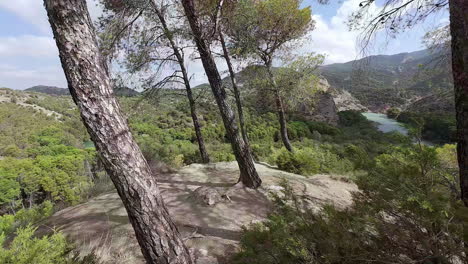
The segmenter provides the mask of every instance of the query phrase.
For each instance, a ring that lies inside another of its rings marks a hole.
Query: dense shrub
[[[233,259],[233,263],[260,263],[264,264],[275,263],[331,263],[335,264],[350,263],[466,263],[463,242],[463,219],[468,217],[468,210],[458,203],[452,189],[447,187],[446,180],[451,178],[447,173],[447,166],[452,167],[455,160],[451,147],[445,147],[441,150],[425,147],[416,149],[398,148],[378,157],[375,170],[368,174],[359,175],[357,183],[362,191],[354,195],[354,205],[345,209],[338,209],[328,205],[319,211],[310,209],[307,200],[295,195],[287,184],[283,184],[284,190],[282,195],[274,195],[275,209],[265,222],[252,225],[245,229],[241,241],[241,250]]]
[[[67,263],[68,261],[67,255],[69,251],[68,245],[64,236],[60,233],[56,233],[50,236],[45,236],[42,238],[34,238],[33,236],[36,229],[30,226],[18,229],[16,236],[10,244],[8,248],[0,247],[0,263],[28,264],[32,263],[39,264],[58,264]],[[5,236],[0,236],[0,244],[5,244]]]
[[[366,151],[362,148],[358,146],[350,144],[345,147],[343,156],[347,157],[353,164],[355,169],[363,170],[371,168],[373,166],[373,162]]]
[[[395,119],[400,115],[401,111],[399,108],[397,108],[393,107],[393,108],[388,109],[386,115],[390,118]]]
[[[318,147],[306,147],[301,149],[297,149],[293,152],[289,152],[284,148],[272,154],[272,158],[279,169],[298,174],[306,175],[310,175],[318,173],[348,173],[354,170],[352,164],[348,159],[341,158],[337,155],[326,149]]]
[[[335,136],[341,133],[340,129],[323,122],[307,122],[307,125],[309,129],[311,132],[316,131],[320,133],[322,135],[326,135]]]
[[[312,134],[312,133],[306,123],[298,121],[292,121],[294,122],[289,122],[287,127],[288,131],[288,135],[291,140],[303,138],[311,138]]]
[[[359,111],[349,110],[347,111],[342,111],[338,113],[339,119],[339,124],[342,126],[355,126],[356,124],[365,123],[369,123],[365,116],[362,115]]]
[[[440,143],[449,143],[455,141],[455,137],[456,125],[455,116],[451,114],[437,113],[426,113],[406,112],[402,112],[398,117],[398,121],[405,123],[413,127],[420,128],[422,138],[433,142]]]

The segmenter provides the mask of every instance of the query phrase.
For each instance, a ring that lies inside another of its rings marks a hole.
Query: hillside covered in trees
[[[467,262],[468,224],[467,79],[466,48],[468,44],[466,9],[468,4],[461,0],[399,1],[360,1],[346,21],[349,30],[360,30],[363,50],[384,32],[393,38],[403,31],[411,31],[439,11],[451,21],[425,34],[424,41],[428,49],[391,55],[373,55],[349,62],[327,64],[327,54],[303,52],[306,40],[318,37],[312,33],[323,25],[320,15],[315,15],[315,7],[335,8],[335,1],[267,0],[130,0],[100,0],[94,9],[86,0],[43,0],[44,8],[68,88],[39,85],[23,90],[0,88],[0,264],[69,264],[140,263],[182,264],[397,263],[442,263],[459,264]],[[195,81],[198,69],[202,72],[205,82]],[[17,76],[34,76],[30,70]],[[0,64],[0,69],[14,69]]]

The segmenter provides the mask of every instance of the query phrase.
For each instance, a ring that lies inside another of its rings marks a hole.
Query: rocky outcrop
[[[323,122],[327,123],[331,125],[337,125],[338,121],[337,108],[333,96],[330,92],[330,87],[327,80],[323,78],[321,78],[318,84],[318,90],[313,96],[313,100],[308,100],[304,99],[302,102],[298,102],[297,112],[295,114],[301,118],[310,121],[314,121]]]
[[[360,111],[368,111],[368,108],[362,105],[360,101],[350,94],[348,91],[335,89],[330,89],[333,96],[336,107],[338,112],[351,110]]]
[[[338,117],[337,113],[341,111],[353,110],[360,111],[369,111],[366,107],[361,104],[359,100],[352,96],[349,92],[331,87],[325,78],[321,78],[319,82],[318,92],[315,96],[312,106],[309,106],[305,103],[300,104],[299,109],[299,114],[307,120],[323,122],[333,125],[337,125],[338,121]]]
[[[262,186],[255,191],[235,184],[239,174],[237,162],[224,162],[207,164],[194,164],[184,167],[173,173],[161,173],[156,176],[167,208],[175,222],[187,246],[194,255],[196,264],[216,264],[231,263],[230,257],[239,250],[243,227],[265,220],[273,208],[271,192],[281,196],[281,184],[284,180],[288,181],[293,191],[305,198],[312,209],[317,210],[328,204],[344,209],[352,204],[352,193],[359,191],[355,184],[340,179],[347,179],[343,176],[317,175],[307,177],[277,170],[266,165],[256,164],[256,168],[263,181]],[[76,245],[76,249],[84,256],[93,253],[99,263],[126,264],[141,264],[145,263],[123,204],[115,190],[96,197],[82,204],[59,211],[39,225],[37,236],[51,233],[55,229],[60,230]],[[220,201],[208,206],[207,196]],[[220,194],[226,194],[231,198],[222,202]],[[202,201],[195,199],[194,195],[201,197]]]
[[[301,113],[303,117],[307,120],[313,121],[324,122],[331,125],[338,125],[338,120],[337,109],[333,97],[330,93],[326,92],[320,92],[316,97],[316,101],[312,110],[312,111],[301,105]]]

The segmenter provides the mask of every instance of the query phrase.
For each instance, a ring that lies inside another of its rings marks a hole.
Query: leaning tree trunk
[[[268,62],[266,64],[269,77],[271,85],[273,86],[273,89],[275,93],[275,99],[278,115],[278,117],[280,125],[280,135],[283,143],[285,147],[289,152],[293,152],[293,148],[291,144],[288,136],[287,125],[286,117],[284,107],[280,93],[275,79],[272,72],[271,68],[271,64],[272,63]]]
[[[147,163],[129,130],[127,122],[114,95],[105,59],[100,55],[93,26],[87,10],[85,0],[44,0],[45,5],[59,52],[61,61],[68,83],[71,94],[80,111],[82,119],[102,159],[105,168],[116,188],[122,200],[142,251],[147,263],[193,263],[188,250],[185,246],[175,225],[172,221],[164,204],[159,189]]]
[[[457,125],[457,153],[459,166],[461,195],[461,199],[468,208],[468,10],[468,1],[464,0],[449,0],[450,9],[450,21],[452,53],[452,69],[454,82],[455,96],[455,102]]]
[[[221,114],[227,135],[231,143],[232,148],[240,169],[240,181],[246,186],[250,188],[257,188],[261,185],[261,181],[255,168],[250,147],[240,136],[233,111],[228,103],[226,92],[223,86],[222,81],[208,45],[203,37],[198,18],[195,11],[194,0],[182,0],[182,2],[186,16],[189,22],[202,62],[212,90]]]
[[[199,148],[200,155],[203,163],[209,163],[210,159],[207,151],[205,145],[201,130],[201,126],[197,115],[196,106],[191,87],[187,70],[185,66],[185,60],[179,49],[179,48],[174,40],[173,35],[168,26],[164,15],[158,7],[156,2],[153,0],[151,3],[156,14],[163,28],[164,33],[170,44],[179,65],[182,75],[189,103],[191,115],[196,135]]]
[[[243,110],[240,93],[237,83],[236,76],[236,74],[233,69],[231,60],[230,59],[230,55],[228,50],[226,46],[225,40],[222,32],[220,30],[219,35],[219,36],[223,51],[223,55],[227,64],[234,93],[235,97],[235,100],[238,112],[239,122],[240,127],[243,139],[246,144],[249,144],[248,135],[245,126],[244,115]]]

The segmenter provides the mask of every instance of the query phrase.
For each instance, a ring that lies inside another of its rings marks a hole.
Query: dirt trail
[[[357,187],[353,184],[333,179],[327,175],[316,175],[308,178],[301,176],[276,170],[265,165],[256,165],[263,182],[262,187],[257,190],[245,189],[241,187],[232,187],[237,180],[238,172],[237,162],[226,162],[205,165],[195,164],[184,167],[176,173],[159,175],[159,184],[166,204],[172,217],[178,226],[187,244],[193,251],[196,256],[198,264],[226,263],[228,257],[238,249],[238,243],[241,233],[241,227],[265,219],[271,207],[268,195],[270,191],[279,189],[278,185],[283,177],[288,179],[297,193],[308,195],[317,207],[325,203],[333,203],[341,208],[351,203],[351,192],[356,191]],[[47,221],[40,229],[44,231],[54,227],[60,229],[79,245],[79,249],[84,254],[94,251],[104,263],[144,263],[131,226],[128,222],[127,214],[117,194],[112,192],[100,196],[80,205],[68,208],[58,212]],[[200,187],[228,194],[231,201],[227,199],[212,206],[208,206],[202,202],[194,195],[194,191]]]

